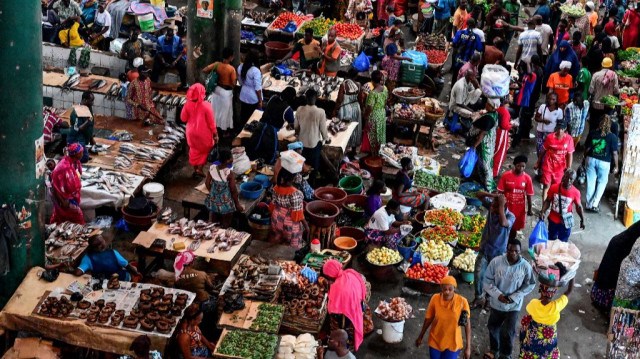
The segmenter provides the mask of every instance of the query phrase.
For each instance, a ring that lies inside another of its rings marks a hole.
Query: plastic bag
[[[465,154],[459,163],[458,167],[461,175],[466,178],[470,177],[476,164],[478,158],[476,153],[474,149],[470,148]]]
[[[284,32],[292,33],[296,31],[297,30],[297,26],[295,22],[294,21],[290,21],[282,30]]]
[[[116,224],[115,227],[117,229],[121,229],[125,231],[126,232],[130,232],[130,229],[129,229],[127,224],[122,217]]]
[[[577,170],[576,175],[577,173],[577,181],[578,183],[584,185],[582,184],[586,183],[586,170],[584,166],[582,165],[580,165]]]
[[[419,263],[422,264],[422,257],[420,252],[416,250],[416,251],[413,252],[413,255],[411,261],[411,267]]]
[[[509,94],[510,78],[510,74],[503,66],[497,65],[485,65],[482,72],[480,84],[482,92],[486,96],[491,98],[504,97]]]
[[[426,67],[428,63],[428,59],[426,54],[425,53],[413,50],[408,50],[403,53],[402,56],[411,58],[413,60],[411,63],[415,65],[422,65]],[[405,61],[403,62],[408,63],[410,62]]]
[[[232,166],[233,171],[236,175],[240,175],[246,172],[251,169],[251,163],[249,158],[246,153],[247,152],[242,151],[242,152],[232,154],[233,158],[233,168]]]
[[[532,232],[529,238],[529,248],[531,249],[534,245],[539,244],[543,244],[546,248],[548,241],[548,233],[546,225],[543,220],[539,220]]]
[[[289,70],[285,64],[275,65],[276,69],[277,68],[281,75],[287,76],[291,76],[292,74],[291,70]]]
[[[370,65],[370,61],[367,55],[363,52],[362,51],[354,61],[353,63],[353,67],[360,72],[364,72],[369,70]]]

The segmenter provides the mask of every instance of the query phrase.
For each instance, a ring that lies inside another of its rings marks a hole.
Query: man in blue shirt
[[[183,55],[184,46],[180,37],[174,35],[174,29],[169,27],[165,35],[160,36],[156,45],[156,54],[152,71],[150,78],[153,82],[157,82],[162,71],[171,68],[175,68],[179,73],[181,84],[177,91],[182,91],[186,90],[186,62]]]
[[[89,237],[89,246],[87,254],[83,256],[80,264],[73,275],[80,276],[90,271],[93,277],[109,278],[114,274],[118,274],[120,280],[130,281],[132,276],[136,277],[141,275],[136,267],[132,266],[119,252],[113,249],[108,249],[104,239],[100,234]]]
[[[536,280],[530,264],[520,256],[521,246],[520,241],[513,239],[508,242],[507,253],[493,259],[488,266],[484,278],[484,287],[490,301],[491,310],[488,324],[490,343],[490,352],[484,356],[503,359],[510,358],[513,347],[513,339],[524,297],[535,288]]]
[[[435,25],[434,34],[439,35],[444,34],[448,37],[451,32],[449,26],[451,26],[450,17],[451,17],[451,13],[455,8],[455,0],[438,0],[437,2],[431,5],[435,8],[434,15],[435,21]]]
[[[451,69],[454,77],[456,78],[460,69],[466,62],[470,60],[475,51],[482,52],[483,48],[482,42],[479,36],[473,31],[476,25],[475,19],[469,18],[467,21],[467,28],[456,32],[455,36],[452,42],[454,47],[454,61]]]
[[[485,302],[483,294],[483,280],[488,264],[495,258],[505,253],[511,229],[515,220],[515,215],[507,209],[506,199],[504,195],[500,193],[490,193],[479,191],[476,196],[482,201],[485,206],[490,206],[485,225],[482,235],[479,252],[475,264],[474,274],[475,292],[475,298],[472,304],[475,308],[484,306]]]

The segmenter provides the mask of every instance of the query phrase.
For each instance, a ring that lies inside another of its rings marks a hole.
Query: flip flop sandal
[[[494,359],[494,355],[492,353],[488,352],[484,354],[483,359]]]

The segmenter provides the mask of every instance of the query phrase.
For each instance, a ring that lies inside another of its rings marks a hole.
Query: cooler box
[[[401,66],[401,71],[400,82],[406,83],[419,84],[422,80],[425,74],[425,66],[408,63],[403,62]]]

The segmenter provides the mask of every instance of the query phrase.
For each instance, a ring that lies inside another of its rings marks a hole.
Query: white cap
[[[594,2],[590,1],[589,0],[586,4],[586,6],[587,6],[592,10],[596,9],[595,8],[595,6]]]
[[[570,61],[561,61],[560,66],[559,64],[559,69],[571,69],[572,65]]]
[[[496,108],[500,107],[501,103],[499,99],[491,98],[490,98],[487,100],[490,105],[495,109],[498,109]]]
[[[291,173],[294,174],[298,173],[302,171],[305,160],[306,159],[296,152],[291,150],[287,151],[281,152],[281,161],[282,167]]]
[[[143,65],[144,63],[143,59],[140,57],[138,57],[133,60],[133,66],[136,68]]]

